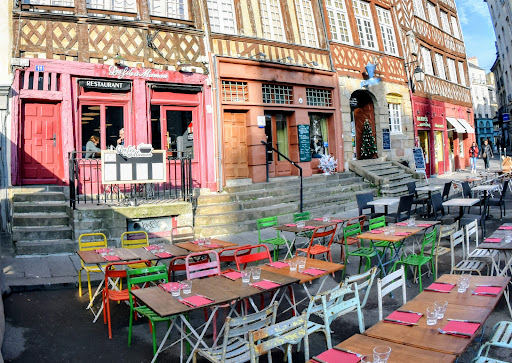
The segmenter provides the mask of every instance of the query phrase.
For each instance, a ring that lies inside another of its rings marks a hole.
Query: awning
[[[459,133],[466,133],[466,129],[462,126],[456,118],[450,117],[446,117],[446,120],[454,127],[456,132]]]
[[[474,134],[475,132],[474,128],[470,125],[469,124],[465,119],[460,118],[456,120],[466,129],[467,133],[471,133]]]

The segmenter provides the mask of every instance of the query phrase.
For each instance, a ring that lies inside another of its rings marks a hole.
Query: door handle
[[[56,147],[56,133],[53,133],[53,137],[49,140],[53,140],[53,146]]]

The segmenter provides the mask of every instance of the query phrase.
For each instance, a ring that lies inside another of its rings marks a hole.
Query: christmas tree
[[[370,158],[377,152],[377,148],[375,139],[369,122],[367,118],[364,123],[362,134],[362,138],[361,155],[364,158]]]

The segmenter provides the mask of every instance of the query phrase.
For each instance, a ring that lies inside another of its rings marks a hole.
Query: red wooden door
[[[23,111],[22,126],[21,171],[21,184],[56,184],[63,179],[63,164],[61,154],[60,111],[60,105],[48,103],[25,103]]]
[[[226,111],[224,115],[224,164],[225,178],[230,179],[249,178],[247,138],[246,114],[241,112],[232,112]]]

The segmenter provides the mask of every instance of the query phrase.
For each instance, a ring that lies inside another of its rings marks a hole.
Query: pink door
[[[60,120],[60,105],[48,103],[26,103],[23,110],[22,127],[21,172],[21,181],[23,185],[28,184],[58,184],[63,178],[63,163],[61,155],[61,135],[59,126]]]

